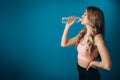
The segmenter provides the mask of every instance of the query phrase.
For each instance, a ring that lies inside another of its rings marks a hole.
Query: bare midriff
[[[81,55],[80,57],[78,54],[78,63],[81,67],[86,68],[87,68],[87,67],[92,60],[90,59],[87,58],[89,57],[83,56]]]

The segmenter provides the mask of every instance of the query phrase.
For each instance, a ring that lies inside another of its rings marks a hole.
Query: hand
[[[90,62],[86,70],[89,70],[90,66],[91,67],[96,69],[97,68],[94,64],[94,61]]]
[[[67,21],[66,25],[69,26],[73,25],[76,20],[76,18],[77,17],[73,16],[68,18],[68,23]]]

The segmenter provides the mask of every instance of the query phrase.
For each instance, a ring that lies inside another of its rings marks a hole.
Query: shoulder
[[[96,34],[94,37],[95,40],[103,39],[103,35],[101,34]]]
[[[101,43],[105,42],[104,41],[104,39],[102,34],[98,34],[94,36],[94,39],[96,44]]]

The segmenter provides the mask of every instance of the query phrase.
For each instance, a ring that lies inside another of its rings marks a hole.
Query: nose
[[[84,17],[84,13],[81,17],[82,19]]]
[[[82,14],[81,19],[83,19],[84,15],[83,16]]]

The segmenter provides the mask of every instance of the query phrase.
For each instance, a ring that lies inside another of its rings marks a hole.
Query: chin
[[[82,25],[85,25],[83,24],[85,23],[81,22]]]

